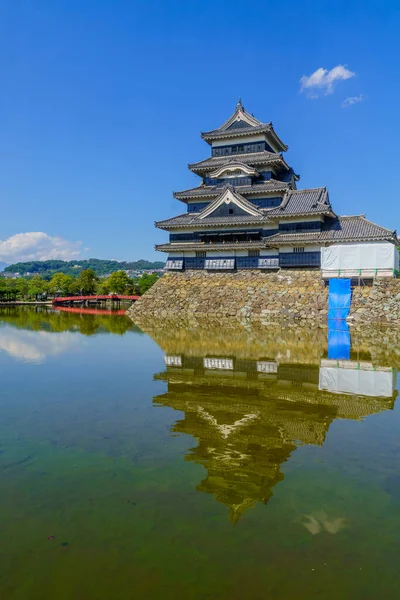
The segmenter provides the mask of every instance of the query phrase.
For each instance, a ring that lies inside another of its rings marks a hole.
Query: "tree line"
[[[130,278],[125,271],[114,271],[109,277],[100,279],[92,269],[85,269],[76,277],[63,273],[55,273],[49,281],[39,275],[28,278],[9,279],[0,277],[0,298],[8,295],[18,300],[34,300],[40,297],[53,296],[88,295],[106,295],[112,293],[127,295],[143,295],[156,281],[160,276],[156,273],[152,274],[144,273],[141,277]]]
[[[81,271],[91,269],[96,275],[100,276],[117,271],[124,270],[143,270],[160,269],[165,266],[165,262],[157,261],[153,262],[141,259],[141,260],[129,262],[120,262],[113,260],[105,260],[92,258],[85,260],[66,261],[58,260],[36,261],[21,262],[9,265],[3,271],[10,273],[18,273],[23,276],[28,274],[39,275],[48,280],[56,273],[63,273],[74,277],[78,276]]]

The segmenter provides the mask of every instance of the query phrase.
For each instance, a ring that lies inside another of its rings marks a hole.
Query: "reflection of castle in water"
[[[301,365],[294,361],[262,357],[258,359],[227,356],[195,356],[187,345],[184,353],[165,356],[166,370],[154,378],[168,382],[168,392],[153,399],[157,404],[171,407],[184,413],[184,418],[176,422],[172,431],[191,435],[198,440],[198,445],[189,452],[185,459],[203,465],[209,475],[198,485],[197,490],[212,494],[216,500],[229,507],[231,521],[236,522],[244,512],[256,502],[266,503],[272,494],[272,488],[283,479],[281,464],[287,460],[299,444],[323,445],[331,421],[337,418],[356,419],[393,408],[396,393],[396,372],[390,368],[374,366],[366,360],[332,360],[321,358],[319,364]]]

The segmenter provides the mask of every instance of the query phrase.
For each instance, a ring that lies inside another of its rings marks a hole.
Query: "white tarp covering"
[[[366,270],[385,269],[398,270],[399,266],[399,254],[397,249],[392,243],[381,243],[349,244],[337,244],[330,246],[321,248],[321,270],[325,271],[354,270]]]
[[[328,391],[334,393],[342,393],[375,397],[383,397],[388,398],[392,397],[394,390],[396,378],[391,370],[381,371],[354,369],[335,367],[320,367],[319,389]]]

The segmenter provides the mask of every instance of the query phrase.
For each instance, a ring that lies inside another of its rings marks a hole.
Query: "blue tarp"
[[[349,313],[351,300],[351,290],[350,279],[340,279],[333,278],[329,280],[328,318],[328,320],[335,319],[346,319]]]
[[[350,360],[350,350],[351,344],[349,328],[345,320],[339,319],[330,319],[328,322],[328,358],[336,360]]]

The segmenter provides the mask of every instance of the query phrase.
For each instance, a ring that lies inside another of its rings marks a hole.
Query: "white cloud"
[[[346,98],[341,104],[342,109],[343,108],[346,108],[355,104],[357,104],[363,101],[364,100],[364,96],[361,94],[358,96],[354,96]]]
[[[41,331],[38,332],[22,330],[17,330],[7,326],[3,329],[0,329],[0,352],[4,351],[14,358],[29,362],[41,363],[48,357],[77,350],[77,346],[82,343],[74,333],[70,332],[63,332],[57,333]]]
[[[16,234],[3,241],[0,239],[0,260],[9,263],[21,262],[35,260],[43,260],[56,259],[69,260],[79,257],[81,253],[82,242],[72,242],[56,236],[53,237],[43,232],[28,232]]]
[[[309,98],[314,99],[318,98],[321,91],[325,96],[333,93],[336,83],[341,80],[346,80],[355,76],[355,73],[350,71],[343,65],[337,65],[329,71],[321,67],[319,68],[309,76],[303,75],[300,80],[300,91],[302,92],[306,91]]]

